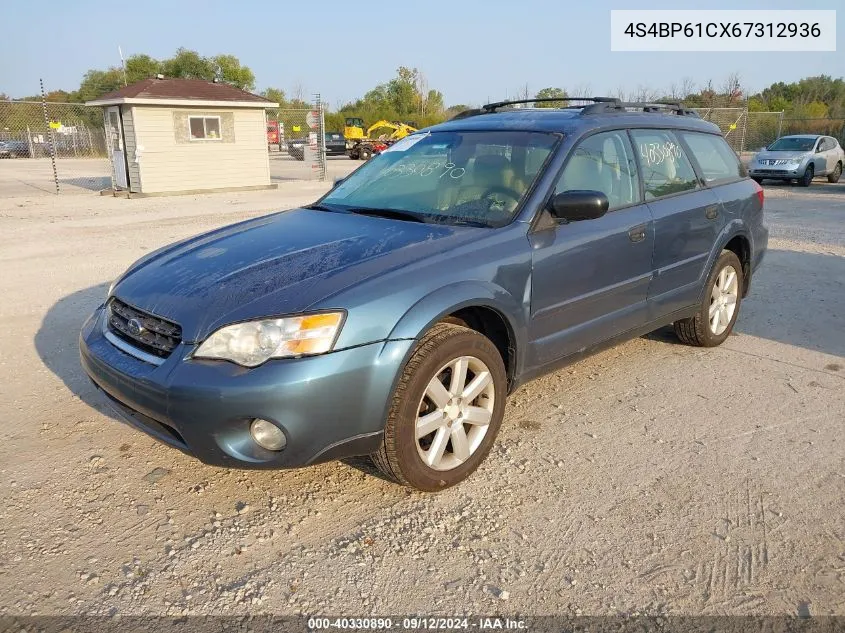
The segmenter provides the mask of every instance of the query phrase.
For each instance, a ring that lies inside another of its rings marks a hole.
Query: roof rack
[[[491,103],[482,106],[482,111],[487,112],[495,112],[498,108],[512,105],[532,103],[571,101],[589,101],[595,103],[618,103],[619,99],[611,97],[547,97],[540,98],[513,100],[509,100]]]
[[[583,101],[590,103],[563,106],[558,109],[573,110],[581,110],[580,115],[623,113],[638,111],[646,113],[673,113],[679,116],[685,116],[700,118],[694,110],[685,107],[678,102],[659,101],[649,102],[624,102],[617,98],[611,97],[550,97],[546,98],[523,99],[503,101],[486,104],[479,108],[465,110],[454,116],[453,120],[496,112],[500,108],[521,104],[535,103]]]
[[[696,118],[700,118],[697,112],[684,106],[678,102],[657,101],[651,102],[627,102],[617,101],[613,103],[601,103],[591,104],[583,108],[581,113],[584,115],[604,113],[626,113],[633,110],[648,113],[672,113],[679,116],[688,116]]]

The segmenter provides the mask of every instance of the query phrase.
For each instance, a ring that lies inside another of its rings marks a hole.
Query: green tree
[[[213,61],[207,58],[200,56],[198,52],[179,47],[173,57],[162,62],[161,66],[163,74],[168,77],[175,78],[183,78],[213,80],[216,76],[216,68]]]
[[[279,107],[282,108],[286,107],[287,101],[285,91],[277,88],[270,87],[261,92],[261,96],[262,96],[274,102],[279,103]]]
[[[210,60],[214,70],[214,77],[221,81],[231,84],[243,90],[252,91],[255,87],[255,77],[252,71],[246,66],[242,66],[238,58],[232,55],[226,54],[215,56]]]
[[[79,88],[74,95],[73,101],[83,102],[93,100],[105,94],[120,89],[124,84],[124,79],[122,69],[113,67],[107,70],[90,70],[85,73]]]
[[[154,77],[162,71],[160,62],[148,55],[144,54],[139,54],[128,57],[125,62],[126,74],[126,79],[127,83],[133,83]]]
[[[564,89],[552,87],[548,87],[540,90],[536,93],[535,98],[539,99],[552,98],[564,98],[568,96]],[[563,101],[552,101],[550,102],[541,102],[536,104],[537,107],[546,108],[559,108],[567,104]]]

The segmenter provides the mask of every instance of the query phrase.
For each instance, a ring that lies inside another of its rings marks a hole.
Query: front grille
[[[134,308],[116,298],[112,298],[107,305],[108,327],[113,334],[141,350],[165,359],[181,341],[182,331],[179,325]]]

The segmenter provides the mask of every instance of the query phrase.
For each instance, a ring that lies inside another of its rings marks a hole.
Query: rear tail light
[[[756,191],[757,197],[760,203],[762,209],[764,202],[764,191],[760,184],[755,181],[752,181],[754,185]]]

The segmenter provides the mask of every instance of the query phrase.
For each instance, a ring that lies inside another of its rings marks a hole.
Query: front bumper
[[[796,166],[792,164],[780,165],[760,165],[756,162],[752,162],[748,170],[750,176],[754,177],[770,179],[797,179],[803,176],[807,167],[807,162],[803,161]]]
[[[118,349],[103,334],[104,309],[100,307],[84,325],[79,339],[81,364],[89,377],[106,394],[117,412],[132,426],[210,465],[241,468],[293,468],[344,457],[373,453],[380,445],[388,406],[398,374],[414,340],[384,341],[308,358],[272,360],[252,370],[224,361],[204,361],[188,359],[195,346],[181,343],[161,365],[150,364]],[[262,418],[280,425],[287,438],[287,448],[277,452],[264,450],[252,440],[248,428],[253,418]]]

